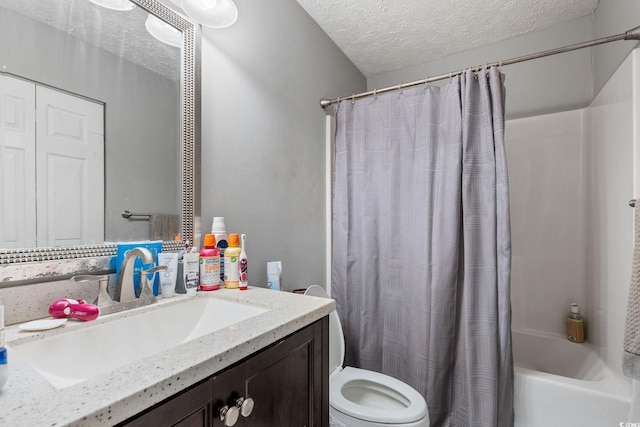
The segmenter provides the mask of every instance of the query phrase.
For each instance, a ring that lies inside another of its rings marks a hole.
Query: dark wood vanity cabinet
[[[194,386],[164,401],[122,424],[128,426],[222,427],[226,425],[220,417],[221,410],[236,407],[240,398],[253,399],[253,409],[247,417],[239,415],[234,427],[328,427],[328,323],[325,317]],[[237,414],[231,414],[232,419]]]

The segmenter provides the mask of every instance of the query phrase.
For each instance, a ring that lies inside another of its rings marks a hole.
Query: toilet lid
[[[402,381],[381,373],[352,367],[346,367],[341,371],[336,372],[330,376],[329,395],[332,408],[349,416],[360,420],[383,424],[405,424],[421,421],[428,425],[428,409],[425,400],[419,392]]]
[[[329,314],[329,372],[330,374],[339,368],[341,368],[344,362],[345,346],[344,337],[340,320],[336,311],[335,310]],[[305,292],[306,295],[324,298],[330,298],[324,289],[317,285],[310,285]]]

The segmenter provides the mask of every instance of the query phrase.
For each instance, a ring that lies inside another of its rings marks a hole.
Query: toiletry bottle
[[[237,233],[233,233],[229,235],[229,245],[225,252],[224,286],[227,288],[239,288],[238,262],[241,250],[239,246],[239,237]]]
[[[567,338],[571,341],[578,343],[582,343],[585,341],[584,326],[584,317],[580,314],[578,304],[572,302],[569,314],[568,312],[566,321],[567,325]]]
[[[216,240],[213,234],[206,234],[204,238],[203,247],[200,252],[200,256],[199,260],[200,264],[200,289],[203,291],[210,291],[219,289],[220,283],[220,252],[216,245]]]
[[[248,284],[248,261],[246,252],[245,248],[246,234],[241,234],[241,252],[239,258],[238,264],[239,284],[239,290],[247,290]]]
[[[282,267],[280,261],[267,262],[267,285],[268,289],[277,290],[281,290],[281,277]]]
[[[191,247],[188,253],[185,253],[183,257],[183,278],[186,294],[190,296],[196,295],[199,283],[199,255],[197,247]]]
[[[228,245],[226,230],[224,221],[224,217],[213,217],[211,232],[215,237],[217,244],[216,245],[220,252],[220,283],[222,284],[224,280],[224,253]]]
[[[0,296],[0,348],[5,346],[4,345],[4,329],[5,325],[4,320],[4,301],[3,297]]]
[[[8,372],[7,371],[7,351],[4,347],[4,302],[3,297],[0,297],[0,390],[2,389],[7,379]]]
[[[2,389],[6,382],[8,374],[7,361],[7,352],[6,348],[2,347],[0,347],[0,390]]]

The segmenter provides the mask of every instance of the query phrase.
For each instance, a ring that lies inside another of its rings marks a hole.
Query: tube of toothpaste
[[[175,296],[176,291],[176,287],[178,267],[178,261],[179,253],[175,252],[162,252],[158,254],[158,265],[167,265],[167,270],[158,273],[160,276],[160,285],[162,298],[169,298]]]

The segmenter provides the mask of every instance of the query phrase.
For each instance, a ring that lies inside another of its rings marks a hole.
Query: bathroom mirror
[[[35,87],[36,104],[45,98],[39,91],[52,91],[55,95],[102,108],[103,132],[87,131],[103,143],[96,151],[104,157],[99,167],[76,166],[66,160],[53,170],[49,154],[40,155],[40,133],[82,134],[89,126],[77,117],[85,117],[84,110],[65,116],[58,128],[40,123],[40,116],[53,116],[50,103],[44,102],[46,114],[36,113],[37,160],[34,169],[44,184],[34,186],[39,190],[58,176],[67,177],[67,184],[50,190],[45,194],[55,213],[37,224],[39,231],[49,224],[64,230],[54,219],[62,217],[68,226],[78,223],[85,210],[102,207],[102,215],[95,213],[89,222],[102,233],[69,232],[82,236],[81,240],[32,240],[24,245],[1,239],[0,250],[0,284],[10,284],[48,280],[83,272],[87,273],[111,271],[114,266],[109,264],[116,250],[115,242],[151,239],[149,216],[175,217],[172,225],[182,241],[198,239],[199,199],[199,100],[199,27],[160,2],[152,0],[0,0],[0,90],[4,81]],[[24,192],[13,175],[3,176],[4,185],[0,192],[0,233],[7,236],[13,229],[7,213]],[[6,96],[0,91],[4,129],[23,120],[15,96]],[[163,239],[163,250],[177,250],[183,245],[172,237]],[[87,187],[88,178],[104,179],[93,190],[82,194],[77,188]],[[37,194],[32,203],[38,213],[52,209],[40,206],[42,196]],[[9,165],[19,164],[9,156],[1,159],[6,174]],[[65,159],[87,157],[72,149]],[[13,218],[22,219],[27,216],[13,210]],[[123,211],[130,211],[135,215],[125,219]]]

